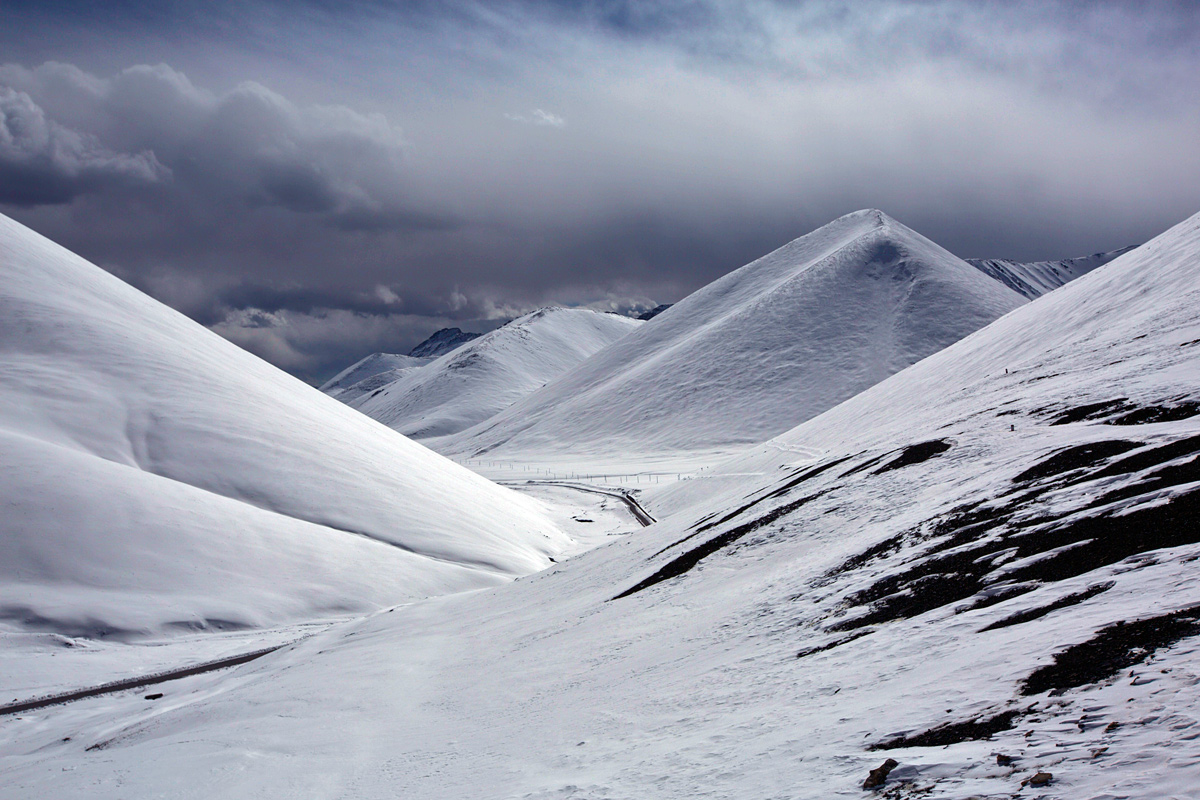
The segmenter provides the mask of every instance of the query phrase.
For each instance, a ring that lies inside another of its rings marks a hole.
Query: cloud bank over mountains
[[[1179,3],[920,3],[532,2],[373,3],[355,7],[249,0],[145,8],[137,2],[115,2],[104,12],[16,0],[0,44],[11,63],[0,65],[0,209],[297,373],[316,379],[372,350],[403,351],[440,325],[493,324],[550,302],[632,310],[671,301],[851,209],[878,206],[961,256],[1056,260],[1137,243],[1200,208],[1200,21],[1200,7]]]

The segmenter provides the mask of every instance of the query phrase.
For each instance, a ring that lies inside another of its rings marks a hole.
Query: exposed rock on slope
[[[433,333],[425,340],[410,350],[409,356],[416,358],[435,358],[445,354],[468,342],[480,337],[482,334],[463,331],[455,327],[440,329]]]

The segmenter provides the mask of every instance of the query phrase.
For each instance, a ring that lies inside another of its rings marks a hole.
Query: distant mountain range
[[[1000,259],[965,259],[969,263],[1031,300],[1084,275],[1135,248],[1129,246],[1115,250],[1078,258],[1056,261],[1022,262]]]

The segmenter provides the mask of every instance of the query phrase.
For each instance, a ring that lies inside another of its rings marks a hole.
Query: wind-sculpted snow
[[[637,329],[641,323],[625,317],[583,309],[544,308],[519,318],[479,338],[459,346],[422,368],[409,370],[387,383],[355,398],[339,397],[369,416],[410,437],[424,440],[448,436],[485,420],[554,379],[589,356]]]
[[[535,502],[483,480],[281,372],[18,224],[0,216],[0,548],[0,621],[79,635],[140,632],[166,625],[253,625],[487,585],[541,568],[567,541]]]
[[[223,675],[189,677],[156,701],[117,695],[37,712],[9,735],[0,795],[254,797],[289,794],[383,798],[857,798],[874,770],[882,797],[1191,797],[1200,779],[1200,529],[1196,524],[1200,481],[1200,215],[1135,251],[1012,314],[705,476],[645,498],[661,522],[540,573],[492,590],[420,602],[334,629]]]
[[[499,458],[554,451],[582,453],[646,453],[708,450],[762,442],[814,416],[977,329],[1025,302],[1025,298],[879,211],[861,211],[843,217],[708,285],[647,322],[644,327],[594,356],[542,390],[442,446],[446,452],[483,453]]]

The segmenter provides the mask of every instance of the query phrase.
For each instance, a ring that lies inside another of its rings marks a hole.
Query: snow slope
[[[110,696],[32,713],[1,728],[0,796],[474,798],[765,798],[912,797],[1191,798],[1200,782],[1200,532],[1195,525],[1200,465],[1200,225],[1198,215],[1120,259],[1023,308],[729,464],[719,477],[684,482],[655,500],[663,522],[530,577],[483,592],[431,599],[344,625],[236,670],[179,681],[156,703],[136,695]],[[860,788],[869,771],[889,757],[899,762],[875,796]],[[1048,787],[1022,786],[1039,772],[1050,773]]]
[[[157,628],[167,624],[259,624],[487,585],[541,568],[566,544],[566,537],[545,517],[538,503],[489,483],[303,384],[17,223],[0,216],[0,505],[0,618],[19,625],[87,634]]]
[[[348,403],[374,391],[396,380],[412,369],[428,364],[432,359],[385,353],[375,353],[367,356],[344,370],[319,387],[321,391],[335,398]]]
[[[967,262],[1026,297],[1033,299],[1087,273],[1132,250],[1133,246],[1078,258],[1055,261],[1031,262],[1018,262],[1002,259],[966,259]]]
[[[442,447],[443,452],[491,454],[503,458],[524,452],[630,453],[712,449],[761,442],[821,412],[951,343],[1025,302],[1024,298],[878,210],[847,215],[700,289],[539,392]]]
[[[481,337],[460,346],[426,366],[406,372],[396,380],[356,400],[341,397],[367,415],[408,436],[422,440],[446,436],[487,419],[640,326],[640,322],[625,317],[583,309],[543,308],[521,317]]]

